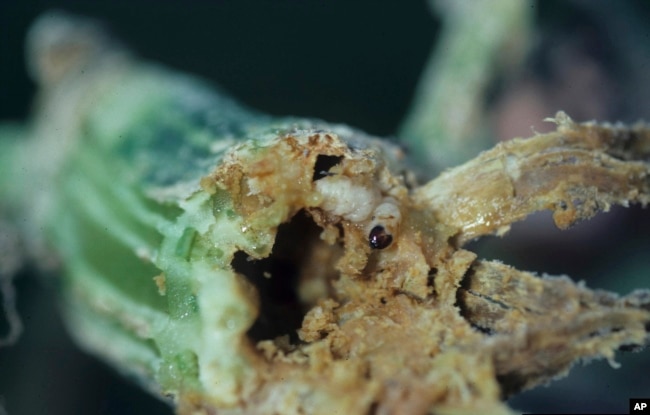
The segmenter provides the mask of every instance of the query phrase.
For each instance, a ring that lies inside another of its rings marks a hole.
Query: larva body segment
[[[489,233],[503,233],[510,224],[539,209],[554,209],[557,226],[564,227],[617,204],[650,202],[648,155],[650,132],[645,124],[632,127],[574,123],[562,112],[555,117],[559,131],[503,144],[421,186],[410,178],[401,148],[349,127],[315,120],[270,117],[247,109],[204,82],[137,59],[89,21],[56,14],[41,19],[32,33],[32,70],[41,84],[40,106],[25,146],[14,146],[3,177],[18,177],[20,186],[1,186],[0,208],[11,210],[30,240],[47,243],[65,265],[62,293],[67,324],[79,343],[175,404],[178,414],[225,414],[512,413],[501,400],[504,396],[545,382],[566,371],[573,361],[602,356],[611,359],[617,348],[647,345],[650,297],[641,290],[622,298],[589,289],[566,278],[541,278],[494,261],[483,261],[462,246],[466,241]]]

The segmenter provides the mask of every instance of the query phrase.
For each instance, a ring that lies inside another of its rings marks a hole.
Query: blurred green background
[[[381,136],[392,136],[407,109],[419,75],[440,30],[440,21],[430,13],[424,1],[217,1],[0,1],[0,121],[27,119],[35,90],[25,71],[22,43],[30,23],[40,14],[53,8],[98,18],[142,57],[215,81],[247,105],[272,114],[316,117],[352,125]],[[485,101],[495,139],[531,135],[531,125],[542,131],[541,119],[563,109],[577,120],[594,119],[629,122],[650,116],[650,1],[625,2],[574,0],[531,3],[536,20],[530,53],[522,65],[496,76]],[[100,414],[104,415],[171,414],[170,409],[92,357],[78,350],[67,336],[57,312],[56,276],[39,276],[29,267],[17,278],[18,306],[26,328],[17,346],[0,349],[0,401],[8,414]],[[502,239],[488,238],[472,245],[483,257],[499,259],[525,270],[571,275],[576,280],[584,279],[588,285],[627,294],[632,288],[650,287],[650,211],[618,208],[562,233],[553,228],[549,214],[542,213],[514,226],[512,232]],[[619,353],[617,359],[623,366],[615,371],[604,360],[576,366],[569,377],[510,399],[512,407],[527,412],[627,413],[628,397],[650,397],[650,350],[643,353]]]

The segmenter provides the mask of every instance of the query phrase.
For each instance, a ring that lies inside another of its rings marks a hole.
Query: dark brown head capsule
[[[376,249],[383,249],[388,247],[392,242],[393,238],[391,234],[387,233],[383,226],[379,225],[373,227],[369,234],[369,243],[371,248]]]

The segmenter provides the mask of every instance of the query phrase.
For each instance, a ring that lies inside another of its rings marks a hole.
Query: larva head
[[[401,213],[398,206],[398,202],[392,197],[385,197],[379,205],[375,209],[371,218],[370,225],[370,230],[368,236],[368,240],[371,248],[376,249],[383,249],[388,248],[396,237],[399,230],[399,226],[401,221]]]
[[[371,230],[369,234],[369,243],[371,248],[376,249],[384,249],[390,246],[393,240],[392,234],[388,233],[385,228],[381,225],[375,225]]]

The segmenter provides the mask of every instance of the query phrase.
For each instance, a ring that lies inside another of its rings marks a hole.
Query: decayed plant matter
[[[281,413],[286,414],[435,414],[511,413],[501,399],[565,373],[578,360],[599,357],[613,360],[616,349],[646,346],[649,340],[650,291],[636,291],[624,297],[590,289],[565,277],[536,276],[494,261],[483,261],[462,246],[477,236],[506,233],[509,225],[538,210],[551,209],[557,227],[564,228],[617,204],[646,203],[650,200],[650,129],[645,125],[630,126],[573,123],[563,112],[555,115],[556,132],[505,142],[423,185],[415,182],[400,148],[347,127],[308,120],[271,118],[247,111],[198,81],[142,62],[103,40],[95,28],[56,17],[33,30],[43,89],[40,111],[31,130],[30,145],[9,147],[13,154],[3,173],[21,177],[22,186],[3,184],[3,193],[16,196],[2,200],[14,217],[29,216],[27,234],[45,228],[45,239],[65,264],[64,304],[70,329],[81,344],[125,372],[137,375],[149,389],[172,399],[181,414]]]
[[[591,291],[565,277],[539,277],[496,262],[478,260],[474,253],[462,249],[463,242],[481,235],[504,232],[508,225],[539,209],[553,209],[556,224],[562,229],[615,203],[648,202],[648,165],[642,161],[650,148],[650,134],[645,127],[630,128],[574,123],[561,112],[555,119],[559,129],[554,133],[506,142],[422,186],[410,188],[399,169],[391,169],[380,143],[367,140],[361,145],[354,136],[310,130],[291,130],[262,144],[244,144],[232,151],[202,183],[211,195],[227,194],[253,235],[270,242],[244,250],[250,259],[274,258],[277,227],[303,214],[319,226],[311,235],[289,233],[287,243],[300,245],[277,250],[296,252],[298,301],[306,311],[296,343],[285,337],[261,341],[253,348],[239,350],[253,363],[256,375],[244,384],[262,383],[247,399],[270,411],[280,402],[296,411],[366,413],[371,407],[379,413],[471,412],[478,411],[507,412],[498,401],[502,396],[543,383],[566,371],[575,360],[600,356],[612,359],[616,348],[646,344],[650,307],[650,292],[640,290],[620,299],[609,293]],[[392,237],[392,244],[382,249],[373,249],[368,238],[373,227],[382,225]],[[319,171],[319,158],[330,157],[337,162],[326,171]],[[243,330],[239,340],[249,343]],[[256,298],[248,302],[255,309]]]

